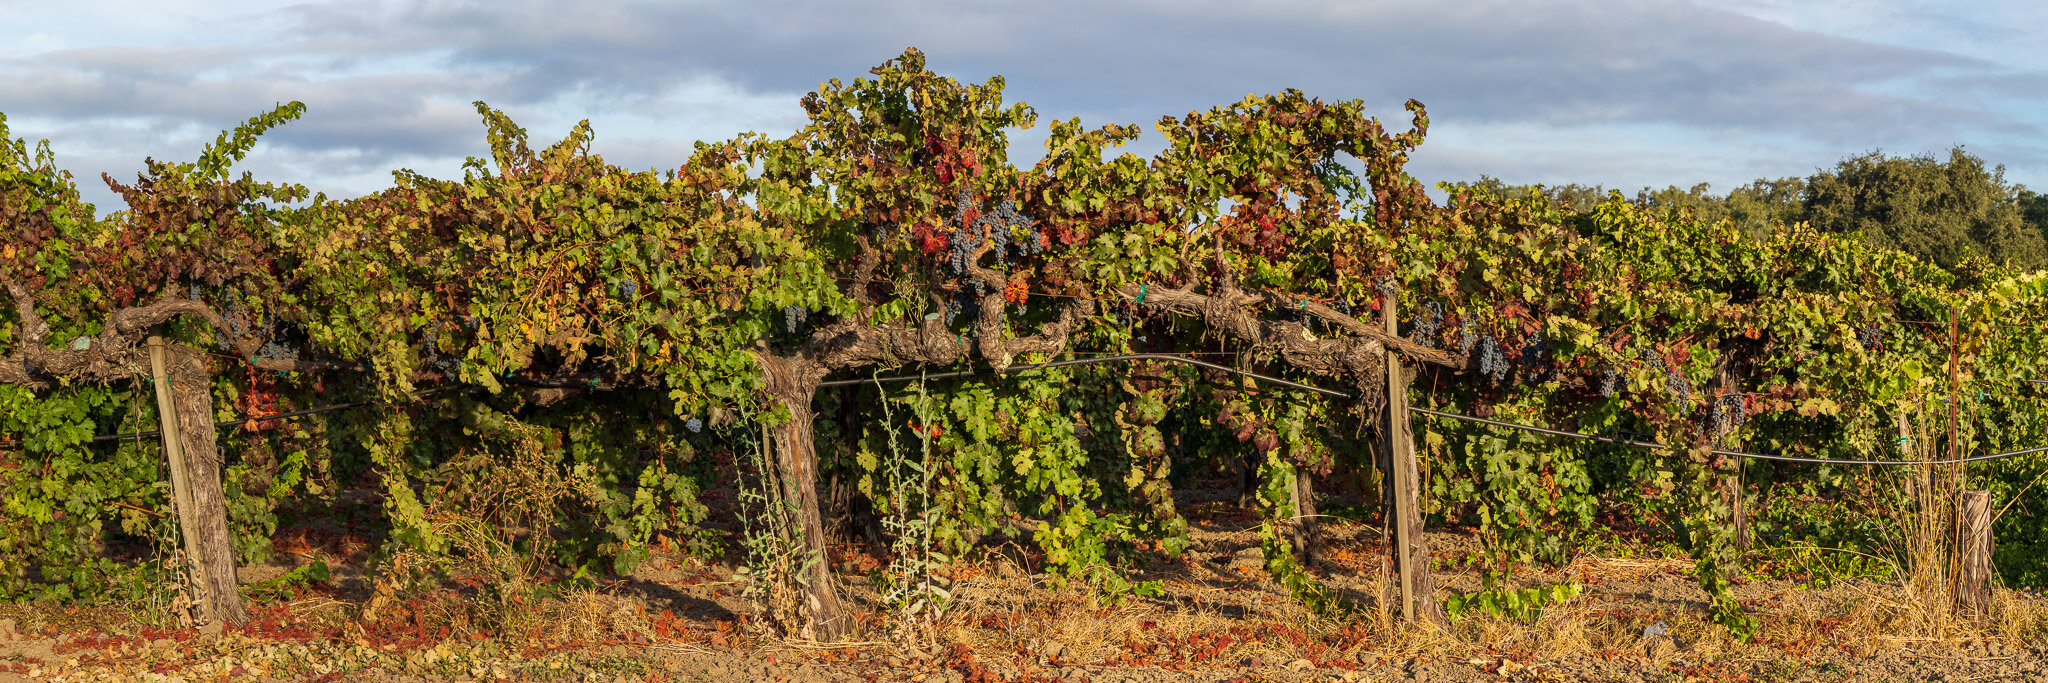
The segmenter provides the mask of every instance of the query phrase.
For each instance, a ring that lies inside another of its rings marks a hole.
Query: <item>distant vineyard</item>
[[[168,553],[181,536],[165,474],[152,376],[169,376],[193,467],[213,467],[218,550],[249,562],[267,555],[279,505],[367,485],[383,497],[386,576],[509,554],[570,571],[628,571],[660,536],[715,549],[705,492],[731,492],[745,530],[737,538],[761,624],[825,641],[851,628],[825,553],[837,526],[864,524],[896,549],[882,591],[897,615],[931,614],[945,605],[931,568],[1002,538],[1037,549],[1049,573],[1114,598],[1162,591],[1117,569],[1131,555],[1176,552],[1188,542],[1172,491],[1191,477],[1249,472],[1268,569],[1299,598],[1332,615],[1349,607],[1302,568],[1315,552],[1316,482],[1344,482],[1376,500],[1404,435],[1382,417],[1402,406],[1671,446],[1661,450],[1433,418],[1411,420],[1423,511],[1435,522],[1472,525],[1499,562],[1558,561],[1619,514],[1689,552],[1716,621],[1745,637],[1755,626],[1728,590],[1747,546],[1787,541],[1852,546],[1873,533],[1780,506],[1795,495],[1887,506],[1852,467],[1732,459],[1730,450],[1830,459],[1943,459],[2047,444],[2048,277],[1975,259],[1947,268],[1795,224],[1757,233],[1620,198],[1579,211],[1540,196],[1457,189],[1440,205],[1402,169],[1430,123],[1415,101],[1404,129],[1390,130],[1355,101],[1325,102],[1291,90],[1156,122],[1166,148],[1150,159],[1116,152],[1140,127],[1051,120],[1043,158],[1012,162],[1007,135],[1038,122],[1035,109],[1004,101],[1002,79],[968,85],[930,72],[914,49],[849,83],[830,81],[802,100],[811,121],[791,134],[705,142],[672,170],[630,172],[589,153],[588,123],[540,149],[505,114],[478,103],[492,152],[451,181],[399,171],[392,188],[347,201],[229,171],[263,133],[300,115],[295,102],[224,134],[193,163],[152,162],[132,183],[108,179],[128,208],[100,219],[45,149],[9,138],[0,172],[0,275],[13,301],[0,327],[0,427],[17,447],[0,452],[0,598],[147,596],[186,571]],[[2041,585],[2043,537],[2029,503],[1999,518],[1999,555],[2008,583]],[[1999,502],[2038,501],[2042,459],[2014,457],[1955,474]],[[1135,354],[1171,354],[1215,367],[1143,359],[995,374],[1021,365]],[[212,436],[211,424],[346,403],[352,409],[236,424]],[[142,540],[154,549],[138,562],[107,552],[113,539]],[[153,371],[146,339],[155,334],[172,368]],[[1243,372],[1331,390],[1323,394],[1250,378]]]

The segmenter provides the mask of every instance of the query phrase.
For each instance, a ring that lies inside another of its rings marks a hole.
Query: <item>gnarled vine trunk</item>
[[[1320,560],[1323,543],[1319,514],[1315,503],[1314,476],[1305,468],[1297,468],[1291,488],[1291,501],[1296,519],[1289,527],[1289,542],[1298,561],[1303,566],[1312,566]]]
[[[178,478],[184,500],[178,501],[180,524],[188,529],[185,551],[194,570],[200,611],[206,621],[223,620],[238,626],[248,623],[249,616],[241,602],[232,533],[228,523],[222,475],[224,460],[217,446],[211,392],[211,378],[198,351],[183,344],[168,343],[151,349],[152,366],[160,366],[165,379],[163,391],[173,411],[164,424],[174,424],[178,450],[183,456],[172,461],[174,466],[182,464],[184,470]],[[153,348],[159,340],[151,338]]]
[[[800,528],[804,557],[799,559],[805,621],[801,636],[825,642],[837,641],[850,631],[851,621],[838,596],[828,557],[828,541],[822,517],[817,484],[818,469],[813,430],[814,416],[812,401],[825,370],[812,362],[763,354],[756,354],[767,379],[767,392],[787,408],[791,419],[773,427],[770,446],[777,478],[783,489],[783,499],[792,503]]]
[[[166,408],[164,427],[175,425],[184,466],[172,476],[183,481],[180,509],[185,551],[192,557],[201,614],[208,620],[224,620],[240,626],[250,618],[241,604],[221,473],[223,460],[215,439],[211,382],[203,354],[189,346],[163,342],[150,334],[158,325],[180,316],[198,317],[228,339],[240,357],[250,358],[252,366],[278,370],[307,369],[297,361],[255,360],[264,339],[233,333],[221,316],[201,301],[167,299],[117,310],[108,316],[98,335],[74,340],[64,348],[50,348],[45,342],[52,329],[37,310],[35,294],[13,279],[0,279],[14,304],[17,317],[15,349],[0,359],[0,383],[39,389],[52,387],[51,378],[107,382],[160,374],[164,380],[158,404]]]

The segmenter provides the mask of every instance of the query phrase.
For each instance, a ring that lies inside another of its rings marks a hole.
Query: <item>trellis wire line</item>
[[[231,420],[214,423],[216,428],[231,428],[254,422],[274,421],[350,409],[383,403],[382,401],[370,400],[324,406],[296,411]],[[94,443],[133,438],[161,437],[161,430],[142,431],[116,434],[96,435],[87,440]],[[414,397],[424,397],[472,385],[449,385],[411,392]],[[20,440],[0,440],[0,448],[19,448],[24,443]]]
[[[1741,458],[1790,462],[1846,465],[1933,465],[1956,464],[1991,460],[2048,451],[2048,445],[2013,451],[1946,460],[1871,460],[1814,458],[1733,451],[1714,449],[1711,453]],[[1453,413],[1437,411],[1411,406],[1410,411],[1436,417],[1459,420],[1558,436],[1656,449],[1669,449],[1673,447],[1664,444],[1613,438],[1488,419]]]
[[[1121,356],[1061,361],[1008,368],[1000,372],[1021,372],[1046,368],[1131,360],[1159,360],[1185,363],[1236,374],[1270,383],[1341,398],[1352,398],[1350,394],[1178,356],[1161,354],[1133,354]],[[2048,451],[2048,445],[2014,451],[1949,460],[1916,461],[1832,459],[1742,452],[1715,449],[1713,453],[1733,457],[1788,462],[1847,465],[1924,465],[1955,464],[1990,460]],[[1621,439],[1500,421],[1410,406],[1411,412],[1545,434],[1655,449],[1670,449],[1669,444]],[[997,374],[996,370],[975,370],[923,375],[908,375],[822,382],[820,386],[846,386],[876,382],[899,382],[992,374]]]
[[[972,370],[941,373],[826,381],[817,386],[848,386],[871,383],[916,381],[1031,371],[1059,367],[1139,360],[1153,360],[1183,363],[1248,377],[1259,381],[1340,398],[1354,398],[1350,394],[1185,357],[1166,354],[1128,354],[1116,356],[1068,360],[1011,367],[1000,370]],[[1978,462],[2048,451],[2048,445],[2026,449],[1955,459],[1922,461],[1835,459],[1765,454],[1714,449],[1712,453],[1731,457],[1787,462],[1846,465],[1936,465]],[[1614,438],[1489,419],[1410,406],[1408,411],[1431,416],[1557,436],[1655,449],[1671,449],[1667,444]],[[381,401],[359,401],[304,410],[216,423],[216,427],[231,427],[253,422],[276,420],[372,405]],[[120,434],[93,436],[91,442],[161,435],[158,430]],[[469,385],[450,385],[414,392],[414,396],[420,397]],[[0,441],[0,447],[20,447],[21,441]]]
[[[1058,367],[1137,360],[1156,360],[1183,363],[1240,375],[1269,383],[1340,398],[1353,398],[1350,394],[1264,375],[1222,365],[1176,355],[1162,354],[1128,354],[1096,358],[1075,359],[1011,367],[1000,370],[973,370],[902,376],[827,381],[818,383],[820,387],[831,386],[847,386],[877,382],[899,382],[1030,371]]]

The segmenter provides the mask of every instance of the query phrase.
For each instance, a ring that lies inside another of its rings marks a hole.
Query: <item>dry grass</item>
[[[1930,621],[1944,596],[1906,582],[1843,581],[1826,590],[1801,589],[1790,582],[1761,582],[1746,588],[1751,608],[1763,621],[1763,635],[1755,642],[1740,642],[1709,621],[1695,603],[1705,596],[1665,599],[1632,597],[1593,587],[1585,596],[1547,610],[1534,621],[1475,614],[1445,628],[1417,628],[1379,609],[1392,582],[1383,576],[1367,581],[1366,610],[1344,619],[1320,619],[1289,601],[1270,584],[1255,590],[1201,589],[1198,583],[1171,585],[1184,599],[1136,601],[1119,607],[1099,607],[1083,589],[1053,591],[1027,579],[998,577],[1004,572],[984,570],[954,586],[959,599],[938,638],[941,647],[959,642],[983,653],[984,662],[1050,661],[1049,654],[1068,662],[1179,662],[1193,666],[1238,666],[1245,662],[1363,662],[1403,660],[1549,662],[1627,658],[1656,662],[1866,657],[1909,648],[1921,651],[1978,646],[1995,641],[2016,647],[2040,643],[2048,628],[2048,600],[2024,592],[1999,590],[1996,619],[1982,622],[1955,618]],[[1657,583],[1665,595],[1696,593],[1685,559],[1584,557],[1563,568],[1524,578],[1522,585],[1538,585],[1581,576],[1625,577],[1635,585]],[[1186,656],[1187,643],[1215,634],[1233,634],[1230,644],[1195,657]],[[1645,638],[1644,627],[1662,622],[1667,635]]]

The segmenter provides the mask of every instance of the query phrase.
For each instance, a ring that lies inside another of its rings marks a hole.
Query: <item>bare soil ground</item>
[[[271,681],[910,681],[914,682],[1421,681],[2048,681],[2048,602],[2033,594],[2001,590],[1997,615],[1977,622],[1931,617],[1901,585],[1836,581],[1823,590],[1776,578],[1744,582],[1736,592],[1763,625],[1756,641],[1740,643],[1709,622],[1687,561],[1629,548],[1579,557],[1561,567],[1519,567],[1511,582],[1518,587],[1580,582],[1587,593],[1530,621],[1475,615],[1443,630],[1403,624],[1376,607],[1390,582],[1379,572],[1385,548],[1376,529],[1364,523],[1333,523],[1319,577],[1367,608],[1346,619],[1316,618],[1268,579],[1257,547],[1257,518],[1215,495],[1184,498],[1194,546],[1185,554],[1126,569],[1135,579],[1164,581],[1166,595],[1103,606],[1080,587],[1053,588],[1028,552],[996,552],[948,570],[955,601],[927,642],[891,643],[864,574],[884,561],[858,544],[835,549],[844,589],[862,611],[860,640],[830,645],[779,640],[755,635],[731,567],[662,552],[631,575],[603,578],[595,589],[501,591],[464,576],[418,595],[379,594],[362,570],[374,540],[330,520],[287,527],[278,533],[278,562],[243,569],[244,582],[257,585],[317,556],[336,569],[330,579],[307,588],[263,592],[250,603],[256,620],[244,628],[158,628],[147,606],[69,607],[0,604],[0,680]],[[1479,544],[1455,529],[1431,534],[1444,590],[1478,591],[1481,573],[1467,566]]]

